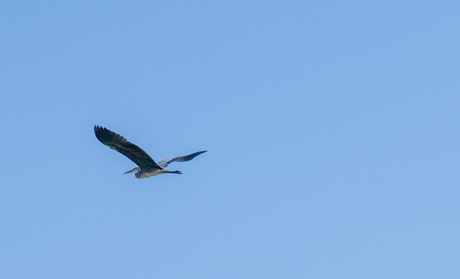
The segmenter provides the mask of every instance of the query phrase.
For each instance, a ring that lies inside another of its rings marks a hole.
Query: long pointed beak
[[[132,173],[136,170],[134,169],[129,171],[128,171],[123,174],[125,174]]]

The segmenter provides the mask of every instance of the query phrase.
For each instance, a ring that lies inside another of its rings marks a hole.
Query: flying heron
[[[157,163],[142,149],[136,145],[130,142],[122,136],[102,126],[94,125],[94,131],[98,140],[112,149],[124,155],[139,166],[123,174],[134,173],[136,178],[140,179],[167,173],[183,174],[178,170],[172,171],[164,169],[172,162],[180,162],[189,161],[201,154],[208,151],[206,150],[197,152],[184,156],[175,157],[163,160]]]

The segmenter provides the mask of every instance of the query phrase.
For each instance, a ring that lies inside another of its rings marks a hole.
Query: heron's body
[[[171,173],[182,174],[179,170],[172,171],[164,169],[171,163],[176,161],[178,162],[189,161],[207,151],[200,151],[184,156],[175,157],[163,160],[157,163],[142,149],[136,145],[130,142],[120,135],[109,130],[109,129],[95,125],[94,130],[95,134],[99,141],[108,146],[112,149],[124,155],[139,166],[124,173],[135,173],[135,177],[139,179],[142,178],[146,178],[166,173]]]
[[[163,169],[154,168],[145,170],[142,170],[138,167],[136,167],[130,171],[124,173],[134,173],[136,178],[140,179],[143,178],[149,178],[149,177],[158,175],[166,173],[173,173],[182,174],[181,172],[177,170],[175,171],[171,171]]]

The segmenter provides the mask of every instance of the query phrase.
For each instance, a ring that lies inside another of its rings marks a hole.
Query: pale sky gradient
[[[460,1],[282,1],[4,1],[0,6],[0,90],[1,148],[0,165],[0,278],[353,278],[460,278],[460,120]],[[171,164],[169,168],[181,170],[183,175],[165,175],[139,180],[123,173],[136,165],[99,142],[92,133],[94,124],[105,126],[145,149],[156,161],[205,149],[210,151],[189,162]]]

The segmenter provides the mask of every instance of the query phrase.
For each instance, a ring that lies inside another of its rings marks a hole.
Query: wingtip
[[[103,129],[103,127],[98,125],[94,125],[94,130],[95,132],[99,131]]]

